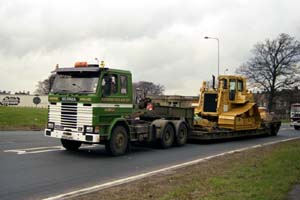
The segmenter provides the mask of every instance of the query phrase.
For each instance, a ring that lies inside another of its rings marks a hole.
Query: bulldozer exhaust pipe
[[[215,89],[215,76],[213,74],[212,77],[213,83],[212,88]]]

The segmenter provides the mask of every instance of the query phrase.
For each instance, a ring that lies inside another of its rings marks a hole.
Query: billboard
[[[47,108],[48,104],[48,96],[30,95],[17,95],[1,94],[0,97],[0,106],[12,106],[31,107],[42,107]]]

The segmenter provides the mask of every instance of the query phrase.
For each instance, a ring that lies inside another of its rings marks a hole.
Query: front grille
[[[298,117],[293,117],[292,116],[291,121],[296,121],[300,120],[300,118]]]
[[[294,114],[293,117],[296,118],[300,118],[300,114],[296,113],[298,114]]]
[[[77,128],[77,103],[62,103],[61,108],[61,125],[66,128]]]
[[[80,103],[62,103],[58,102],[57,104],[49,104],[49,111],[48,116],[49,122],[51,122],[55,123],[55,129],[62,130],[70,129],[73,131],[80,131],[80,133],[85,125],[91,126],[92,124],[93,110],[92,106],[87,106]]]

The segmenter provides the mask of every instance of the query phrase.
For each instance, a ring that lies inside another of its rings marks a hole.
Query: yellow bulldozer
[[[215,128],[235,131],[254,130],[263,127],[262,122],[268,120],[272,120],[266,112],[259,110],[254,100],[252,92],[248,91],[246,85],[246,80],[243,76],[229,75],[222,75],[218,77],[218,85],[215,89],[215,78],[213,77],[213,87],[208,87],[205,80],[200,90],[199,104],[195,109],[196,118],[193,124],[207,131],[214,131]]]

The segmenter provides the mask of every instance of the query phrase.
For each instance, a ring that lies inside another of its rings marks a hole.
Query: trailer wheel
[[[271,136],[277,136],[280,126],[274,125],[272,125],[271,128]]]
[[[110,139],[105,145],[106,150],[110,155],[115,156],[119,156],[125,154],[128,148],[128,137],[126,129],[122,126],[117,126],[113,129],[112,134]]]
[[[71,151],[75,151],[78,150],[82,143],[78,141],[69,140],[63,139],[61,139],[61,143],[63,147],[67,150]]]
[[[175,145],[178,146],[182,146],[186,144],[188,134],[188,130],[187,126],[183,123],[180,123],[180,124],[177,131],[177,135],[175,141]]]
[[[168,123],[164,128],[162,133],[161,138],[159,142],[160,142],[160,146],[164,149],[171,147],[174,141],[175,132],[173,127],[172,125]]]

